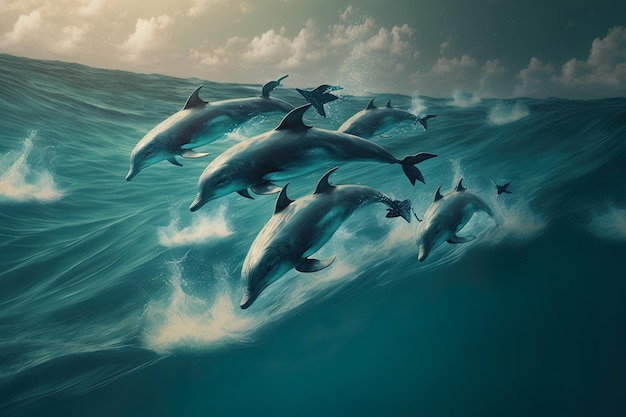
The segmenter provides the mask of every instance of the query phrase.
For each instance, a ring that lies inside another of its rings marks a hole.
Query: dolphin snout
[[[244,294],[240,303],[241,310],[242,309],[246,309],[251,306],[257,297],[255,294],[250,291],[246,289],[245,291],[244,289]]]
[[[131,165],[125,179],[128,181],[132,180],[139,172],[139,170],[135,170],[134,166]]]
[[[419,262],[423,262],[426,258],[428,254],[425,247],[422,245],[421,244],[418,248],[418,260]]]
[[[207,200],[205,198],[204,199],[200,193],[198,193],[195,198],[194,200],[189,207],[190,211],[195,212],[205,204]]]

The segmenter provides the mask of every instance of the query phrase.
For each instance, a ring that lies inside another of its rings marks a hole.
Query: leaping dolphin
[[[273,215],[254,240],[243,263],[241,275],[243,290],[243,295],[240,305],[242,309],[249,308],[265,288],[293,268],[300,272],[315,272],[326,268],[334,261],[334,257],[322,260],[315,259],[310,257],[328,242],[341,225],[354,211],[367,204],[380,202],[388,206],[386,217],[402,217],[410,223],[410,200],[393,200],[382,193],[370,187],[362,185],[331,185],[328,181],[329,176],[338,168],[333,168],[320,179],[314,193],[294,201],[287,197],[287,185],[284,186],[276,201]]]
[[[473,240],[475,236],[461,237],[455,234],[467,224],[475,212],[484,211],[493,218],[493,213],[487,204],[475,194],[468,191],[462,186],[462,178],[452,192],[444,196],[440,193],[441,186],[437,189],[433,202],[426,212],[422,221],[418,226],[417,233],[418,261],[423,262],[432,250],[443,242],[454,243],[463,243]]]
[[[412,184],[418,181],[425,182],[422,173],[414,165],[436,156],[429,153],[420,153],[397,159],[381,146],[356,136],[329,130],[316,128],[305,125],[302,120],[303,114],[312,104],[306,104],[291,111],[275,129],[234,145],[212,161],[206,168],[198,180],[198,193],[190,207],[190,211],[196,211],[209,201],[231,193],[236,192],[245,197],[252,198],[247,188],[258,194],[268,194],[281,191],[272,181],[282,181],[314,171],[322,165],[353,161],[370,161],[391,164],[399,164]]]
[[[386,132],[398,124],[405,121],[419,122],[427,130],[427,120],[437,116],[430,114],[421,118],[407,111],[392,107],[390,101],[383,107],[379,107],[374,104],[374,99],[372,99],[364,110],[357,113],[347,120],[339,127],[338,131],[355,135],[368,139]]]
[[[338,99],[339,97],[329,92],[344,89],[339,86],[333,86],[324,84],[310,91],[297,88],[296,89],[306,100],[308,102],[312,104],[315,109],[321,116],[326,117],[326,114],[324,108],[324,104],[331,102]]]
[[[275,81],[271,81],[263,86],[261,94],[256,97],[226,100],[209,103],[199,98],[199,91],[203,86],[198,87],[191,94],[182,109],[159,124],[150,131],[137,143],[130,156],[130,167],[125,180],[130,181],[143,169],[164,160],[168,161],[175,165],[182,166],[175,156],[186,158],[200,158],[209,154],[196,152],[192,149],[210,143],[221,137],[243,123],[260,114],[277,112],[284,114],[294,109],[292,105],[282,100],[270,97],[270,93],[287,75]]]

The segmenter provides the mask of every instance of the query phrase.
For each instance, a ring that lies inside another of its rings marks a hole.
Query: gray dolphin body
[[[454,191],[444,196],[440,194],[440,186],[436,191],[433,203],[427,210],[422,221],[418,226],[417,233],[418,261],[423,262],[432,250],[443,242],[454,243],[463,243],[473,240],[475,236],[461,237],[455,234],[464,227],[476,212],[483,211],[493,217],[493,213],[484,200],[464,188],[461,179]]]
[[[199,98],[200,86],[190,95],[183,108],[156,126],[139,141],[133,150],[130,157],[130,167],[125,180],[130,181],[143,169],[164,160],[176,165],[181,165],[174,157],[179,156],[186,158],[196,158],[207,156],[209,153],[196,153],[193,148],[213,142],[243,123],[260,114],[273,113],[285,114],[294,109],[292,105],[282,100],[271,97],[269,93],[279,84],[283,77],[278,80],[270,82],[264,85],[260,96],[256,97],[227,100],[209,103]]]
[[[338,129],[338,131],[355,135],[368,139],[386,132],[402,122],[409,121],[416,123],[419,122],[427,130],[427,120],[437,115],[427,115],[421,118],[407,111],[392,107],[389,101],[385,107],[379,107],[374,104],[374,99],[372,99],[364,110],[357,113],[343,123]]]
[[[329,184],[328,177],[337,168],[333,168],[320,179],[314,193],[294,201],[290,200],[286,195],[287,185],[282,189],[275,206],[275,212],[254,240],[243,263],[241,276],[243,288],[243,295],[240,306],[244,310],[252,304],[266,287],[294,268],[300,272],[315,272],[327,267],[334,261],[334,257],[323,260],[308,258],[326,244],[341,225],[354,211],[367,204],[380,202],[388,206],[386,217],[402,217],[410,223],[410,200],[395,201],[371,187],[360,185],[342,185],[334,186]]]
[[[189,209],[194,212],[209,201],[234,192],[251,199],[248,188],[258,194],[267,194],[281,191],[272,181],[283,181],[305,173],[314,172],[322,164],[346,162],[358,160],[400,165],[412,184],[417,180],[424,182],[423,176],[415,164],[437,156],[429,153],[421,153],[405,157],[401,160],[396,158],[381,146],[359,137],[334,131],[306,126],[302,120],[303,113],[312,105],[307,104],[291,111],[275,129],[234,145],[211,162],[198,179],[198,194]]]

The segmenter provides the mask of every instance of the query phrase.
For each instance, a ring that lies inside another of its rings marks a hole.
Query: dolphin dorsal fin
[[[305,125],[302,119],[304,113],[312,104],[308,103],[293,110],[288,113],[283,119],[279,125],[275,130],[298,129],[310,128],[310,126]]]
[[[388,100],[387,104],[386,102],[386,107],[388,108],[392,108],[391,101],[392,100]]]
[[[378,108],[377,107],[374,103],[375,98],[372,98],[374,99],[371,99],[366,108],[366,110],[374,109]]]
[[[199,91],[202,87],[201,85],[194,90],[188,98],[183,108],[183,110],[192,108],[201,105],[206,104],[209,102],[202,100],[199,96]]]
[[[271,81],[265,84],[262,88],[261,97],[269,98],[270,97],[270,93],[278,86],[283,79],[289,76],[290,75],[285,75],[274,81]]]
[[[443,197],[440,191],[441,187],[440,185],[436,191],[434,198],[434,202],[436,202],[443,198]]]
[[[274,214],[280,213],[281,212],[295,200],[292,200],[288,197],[286,192],[288,184],[285,184],[276,200]]]
[[[317,194],[327,192],[332,190],[336,187],[332,185],[331,185],[328,180],[330,175],[336,170],[339,168],[335,167],[331,169],[319,180],[315,190],[314,194]]]
[[[467,188],[463,187],[462,182],[463,179],[461,178],[459,182],[455,188],[455,191],[460,192],[462,192],[466,190],[466,189]]]

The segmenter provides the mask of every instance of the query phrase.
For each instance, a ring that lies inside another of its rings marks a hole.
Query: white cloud
[[[88,24],[84,24],[76,26],[66,26],[61,29],[61,39],[51,46],[58,52],[64,54],[69,54],[75,52],[81,45],[92,28],[92,25]]]
[[[163,15],[147,19],[139,18],[136,23],[135,31],[127,38],[125,42],[121,44],[119,48],[124,54],[124,58],[129,61],[136,61],[142,58],[147,51],[155,50],[160,48],[162,40],[161,32],[174,23],[174,19],[167,15]]]
[[[21,14],[14,25],[12,31],[5,34],[4,36],[3,43],[9,45],[31,40],[39,36],[43,23],[42,12],[38,8],[27,14]]]
[[[626,93],[626,28],[621,26],[610,29],[605,38],[596,38],[592,43],[590,52],[586,60],[570,59],[557,72],[551,63],[544,63],[534,56],[527,67],[518,72],[517,78],[521,81],[516,91],[521,95],[530,95],[539,97],[552,95],[568,98],[584,96],[591,97],[622,96]]]
[[[455,57],[449,58],[442,57],[437,60],[432,69],[435,74],[457,74],[457,75],[461,72],[477,67],[477,63],[475,59],[469,55],[463,55],[459,58]]]
[[[344,22],[348,21],[349,19],[353,14],[353,9],[352,5],[350,5],[341,13],[340,14],[340,20]]]

